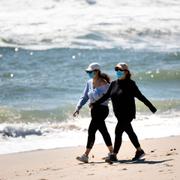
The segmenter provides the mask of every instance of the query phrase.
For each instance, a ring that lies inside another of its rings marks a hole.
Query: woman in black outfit
[[[118,122],[115,129],[115,135],[114,150],[112,154],[109,154],[108,159],[112,161],[117,161],[117,157],[116,156],[120,148],[122,141],[122,136],[123,132],[127,133],[132,143],[136,149],[135,157],[131,160],[137,160],[143,156],[145,155],[145,154],[141,147],[137,137],[135,133],[131,124],[131,121],[135,118],[136,112],[135,101],[135,97],[142,101],[154,114],[157,110],[156,109],[146,97],[141,93],[136,84],[132,79],[131,81],[131,75],[129,70],[127,64],[123,63],[118,63],[115,67],[116,74],[118,79],[112,82],[106,94],[98,100],[90,105],[92,108],[108,99],[109,98],[111,98],[114,113],[118,121]]]

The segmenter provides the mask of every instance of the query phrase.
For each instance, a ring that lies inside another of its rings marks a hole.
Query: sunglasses
[[[114,70],[117,71],[123,71],[123,70],[117,67],[115,67]]]
[[[86,71],[86,73],[90,74],[94,71]]]

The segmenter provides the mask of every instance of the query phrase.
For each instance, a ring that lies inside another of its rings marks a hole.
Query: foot
[[[88,155],[87,157],[84,153],[82,156],[78,156],[76,159],[82,162],[87,163],[88,163],[89,157],[88,159]]]
[[[135,155],[132,159],[132,161],[135,161],[141,159],[145,154],[146,153],[142,150],[138,151],[136,151]]]
[[[113,162],[118,161],[118,160],[115,154],[111,153],[108,153],[108,155],[105,159],[106,162],[112,161]]]

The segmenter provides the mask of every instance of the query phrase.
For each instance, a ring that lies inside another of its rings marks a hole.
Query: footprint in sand
[[[173,165],[167,164],[164,165],[167,167],[173,167]]]
[[[122,170],[127,170],[127,168],[123,168]]]
[[[153,150],[149,151],[152,153],[153,153],[157,150],[155,149]]]
[[[88,176],[92,176],[96,174],[90,173],[92,174],[88,174]]]
[[[172,148],[171,147],[170,152],[166,153],[166,156],[177,155],[179,154],[177,153],[176,152],[176,148]]]
[[[164,172],[164,170],[159,170],[159,172]]]
[[[170,151],[176,151],[176,148],[172,148],[174,149],[170,149]]]
[[[51,169],[52,168],[49,167],[45,168],[41,168],[40,171],[47,171]]]

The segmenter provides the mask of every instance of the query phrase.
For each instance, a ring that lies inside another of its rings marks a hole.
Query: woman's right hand
[[[75,117],[79,114],[79,110],[76,110],[73,114],[74,118]]]

